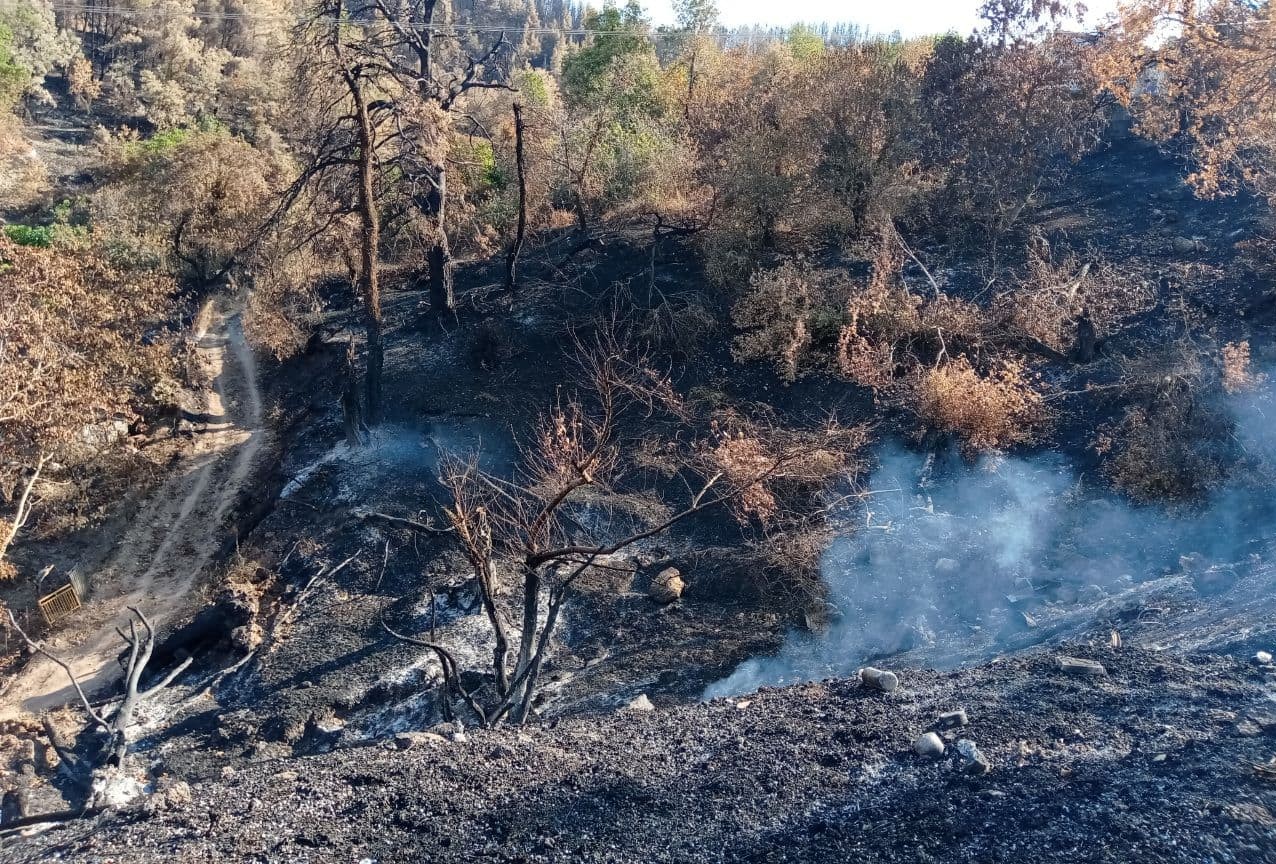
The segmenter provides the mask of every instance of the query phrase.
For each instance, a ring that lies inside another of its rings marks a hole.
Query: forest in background
[[[1136,2],[1097,33],[1070,32],[1075,6],[1044,0],[988,0],[979,32],[905,40],[865,36],[851,27],[795,27],[785,32],[723,31],[711,0],[679,2],[676,27],[653,29],[636,3],[594,9],[557,2],[450,3],[446,0],[99,0],[8,0],[0,9],[0,184],[6,221],[0,241],[0,486],[7,513],[0,558],[31,520],[103,495],[127,448],[86,446],[86,429],[169,416],[192,375],[182,329],[204,297],[228,291],[245,297],[247,334],[262,351],[283,359],[304,348],[331,284],[353,285],[362,333],[357,425],[381,419],[384,338],[380,298],[386,285],[420,290],[422,316],[450,316],[464,300],[453,287],[459,264],[499,260],[507,294],[519,295],[519,260],[566,236],[580,251],[617,226],[688,239],[729,321],[709,302],[685,301],[637,333],[645,349],[686,356],[709,341],[727,342],[738,361],[771,363],[784,381],[828,375],[869,391],[883,413],[922,433],[952,437],[969,454],[1049,443],[1055,419],[1046,367],[1082,363],[1156,304],[1156,278],[1047,241],[1034,226],[1034,212],[1086,154],[1101,146],[1117,113],[1184,161],[1184,180],[1200,195],[1271,195],[1270,74],[1276,53],[1276,27],[1267,4]],[[1109,481],[1138,501],[1191,500],[1241,464],[1209,405],[1260,380],[1247,343],[1211,323],[1199,328],[1207,337],[1128,365],[1115,416],[1093,439]],[[84,163],[59,174],[34,149],[43,129],[61,125],[91,130]],[[1255,274],[1268,273],[1270,240],[1258,236],[1242,250]]]

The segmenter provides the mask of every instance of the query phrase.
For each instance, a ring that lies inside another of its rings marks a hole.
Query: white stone
[[[945,749],[945,745],[942,739],[935,732],[927,732],[922,735],[915,741],[913,749],[920,756],[926,758],[936,758],[943,755]]]
[[[635,712],[650,712],[655,710],[655,707],[646,694],[644,693],[632,700],[625,708],[625,710]]]

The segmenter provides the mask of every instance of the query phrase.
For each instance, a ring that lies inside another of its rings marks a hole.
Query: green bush
[[[12,241],[20,245],[41,248],[48,248],[53,245],[53,229],[48,226],[32,226],[19,224],[4,225],[4,233]]]

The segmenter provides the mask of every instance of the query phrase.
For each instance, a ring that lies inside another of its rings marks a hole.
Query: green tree
[[[12,29],[4,22],[0,20],[0,111],[7,113],[15,108],[30,79],[30,71],[18,63],[13,51],[14,35]]]
[[[719,12],[716,0],[674,0],[673,7],[676,24],[679,30],[696,34],[711,32],[717,24]]]
[[[589,44],[571,54],[563,64],[562,78],[564,91],[570,101],[585,104],[594,104],[609,95],[609,72],[628,58],[639,56],[650,56],[654,67],[654,55],[649,36],[649,24],[640,5],[634,0],[630,0],[624,8],[610,5],[599,11],[590,11],[585,20],[586,29],[600,31]]]

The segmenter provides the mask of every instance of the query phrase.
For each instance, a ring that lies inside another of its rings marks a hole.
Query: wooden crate
[[[78,592],[73,584],[69,583],[39,599],[38,604],[41,612],[47,623],[52,624],[68,616],[82,606]]]

